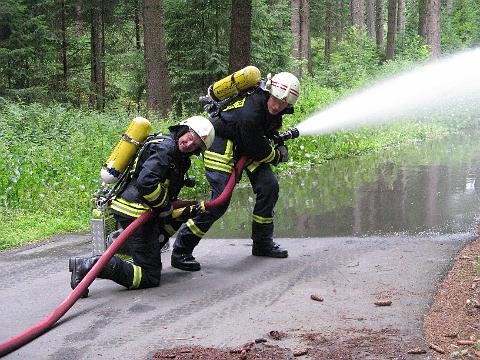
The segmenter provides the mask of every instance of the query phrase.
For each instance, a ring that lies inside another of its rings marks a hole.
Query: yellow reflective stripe
[[[262,217],[258,215],[252,214],[253,221],[254,221],[261,224],[268,224],[273,222],[273,217],[269,217],[269,218]]]
[[[183,208],[174,209],[171,214],[172,219],[175,219],[182,215],[183,211],[187,208],[185,207],[181,207]]]
[[[194,235],[200,238],[201,238],[206,234],[202,231],[201,231],[193,221],[194,220],[190,219],[186,222],[186,226],[191,230]]]
[[[149,209],[145,207],[140,207],[132,206],[131,204],[139,205],[136,203],[123,203],[118,199],[114,199],[111,205],[111,209],[127,215],[133,217],[137,218],[139,217]]]
[[[131,288],[129,289],[135,289],[139,287],[142,277],[142,268],[136,265],[133,265],[134,275]]]
[[[272,146],[271,148],[271,152],[268,156],[261,160],[259,160],[260,162],[267,163],[271,162],[274,159],[275,155],[275,150]]]
[[[162,191],[166,191],[168,189],[169,179],[168,179],[164,181],[166,182],[160,183],[159,183],[157,187],[153,192],[149,194],[144,196],[144,198],[150,202],[156,201],[160,196],[162,193]]]
[[[128,206],[135,209],[140,210],[147,210],[150,208],[142,203],[137,203],[129,202],[126,200],[122,198],[116,198],[113,201],[113,202],[117,202]]]
[[[119,254],[121,253],[116,253],[115,256],[118,257],[126,262],[130,262],[130,264],[133,260],[132,256],[131,255]]]
[[[225,152],[224,154],[228,156],[233,158],[233,141],[231,140],[227,140]]]
[[[247,169],[251,172],[252,172],[261,165],[261,163],[257,161],[254,161],[250,163],[247,167]]]
[[[223,111],[227,111],[233,109],[243,107],[246,99],[246,97],[245,97],[241,99],[240,99],[226,107]]]
[[[205,160],[204,163],[205,167],[208,168],[216,170],[223,171],[228,173],[232,173],[231,172],[233,168],[233,165],[228,166],[230,165],[222,164],[220,163],[207,160]]]
[[[204,158],[205,159],[207,159],[220,162],[227,163],[233,162],[233,157],[225,155],[217,154],[219,153],[210,152],[209,154],[205,153]]]
[[[171,236],[177,231],[169,224],[164,224],[163,227],[164,230]]]

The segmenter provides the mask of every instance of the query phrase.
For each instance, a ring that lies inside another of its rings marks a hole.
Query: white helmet
[[[200,116],[193,116],[179,123],[181,125],[187,126],[199,136],[202,141],[201,148],[203,151],[210,148],[214,140],[215,135],[215,131],[213,126],[211,122],[207,118]]]
[[[281,100],[287,101],[290,105],[294,105],[298,99],[300,91],[300,84],[298,78],[294,75],[288,72],[282,72],[275,75],[267,81],[266,89],[269,91],[272,96]]]

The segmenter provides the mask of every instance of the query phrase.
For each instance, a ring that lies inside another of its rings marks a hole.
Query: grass
[[[64,105],[44,106],[37,104],[23,104],[4,102],[0,108],[0,150],[2,154],[0,161],[0,249],[6,249],[57,234],[75,231],[87,231],[89,224],[89,203],[92,193],[99,187],[99,171],[103,162],[107,157],[135,114],[116,111],[100,113],[75,109]],[[302,170],[326,161],[369,153],[410,141],[420,141],[444,135],[460,128],[465,124],[438,121],[425,123],[409,121],[385,126],[379,126],[325,135],[300,138],[289,143],[290,161],[276,168],[277,172],[284,173]],[[285,118],[284,128],[295,126],[313,113],[342,97],[343,93],[318,86],[312,81],[305,81],[302,85],[304,94],[296,107],[296,114]],[[203,174],[203,166],[200,160],[195,159],[190,174],[197,179],[198,186],[193,190],[187,190],[181,195],[190,198],[209,190]],[[175,120],[150,117],[156,131],[162,131]]]

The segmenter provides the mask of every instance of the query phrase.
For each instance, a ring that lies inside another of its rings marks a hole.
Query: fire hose
[[[38,337],[50,329],[74,304],[82,295],[98,275],[102,269],[133,233],[141,226],[151,218],[153,211],[148,211],[131,223],[114,241],[78,285],[58,307],[46,318],[31,328],[19,334],[14,336],[0,344],[0,357],[4,356],[26,344]],[[223,192],[217,198],[204,203],[206,210],[211,209],[218,206],[230,198],[237,180],[245,165],[247,160],[246,156],[242,156],[238,161],[236,166],[233,170],[228,182]],[[191,202],[180,200],[172,203],[173,208],[179,208],[190,204]]]

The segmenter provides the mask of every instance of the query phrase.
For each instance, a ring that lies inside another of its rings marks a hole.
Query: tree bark
[[[75,35],[78,37],[84,36],[83,35],[85,31],[82,21],[83,5],[83,1],[81,0],[76,0],[75,3],[75,14],[77,19],[75,22]]]
[[[250,65],[251,47],[251,33],[252,11],[252,0],[232,0],[231,17],[231,26],[229,51],[229,72],[232,73],[249,65]]]
[[[377,51],[381,54],[385,53],[384,52],[384,17],[383,4],[383,0],[376,0],[375,7],[375,11],[376,15],[375,20],[375,25],[376,41]]]
[[[67,44],[67,36],[66,17],[65,0],[61,0],[59,5],[61,10],[60,17],[61,17],[60,22],[61,44],[61,56],[63,73],[62,80],[64,89],[67,84],[68,72]]]
[[[345,17],[344,4],[344,0],[336,0],[336,8],[335,25],[336,29],[335,30],[335,38],[336,44],[338,44],[342,41],[344,33]]]
[[[301,38],[300,34],[301,34],[300,12],[301,0],[291,0],[291,9],[292,13],[291,22],[291,30],[294,37],[292,47],[292,55],[294,59],[300,59],[301,43]]]
[[[325,35],[324,52],[325,62],[328,63],[330,62],[330,58],[332,51],[332,40],[333,18],[332,14],[333,12],[332,6],[333,8],[332,0],[326,0],[325,7]]]
[[[143,22],[144,28],[144,51],[147,89],[147,105],[149,109],[156,111],[165,116],[171,108],[172,104],[172,99],[168,73],[167,51],[164,33],[164,16],[163,1],[159,0],[144,0]]]
[[[366,0],[366,5],[367,25],[367,30],[368,36],[372,39],[376,38],[375,37],[375,0]]]
[[[310,38],[310,7],[309,0],[301,0],[300,16],[301,32],[301,59],[306,61],[306,69],[310,75],[312,73],[311,45]],[[300,76],[304,75],[303,74],[303,70],[304,66],[303,64],[300,72]]]
[[[401,39],[404,35],[405,31],[405,0],[397,0],[397,33],[400,35]]]
[[[426,24],[427,23],[426,18],[426,1],[428,0],[418,0],[418,11],[419,15],[418,30],[418,34],[426,40],[427,29]]]
[[[351,25],[356,27],[358,28],[362,28],[365,24],[365,19],[364,15],[365,11],[365,5],[364,0],[350,0],[351,20]]]
[[[387,37],[387,41],[386,60],[393,60],[395,57],[395,44],[396,22],[396,18],[397,0],[388,0],[388,4]]]
[[[97,0],[93,5],[91,11],[91,82],[92,86],[89,103],[92,108],[95,108],[100,111],[104,109],[105,103],[105,79],[104,56],[104,43],[103,20],[103,9],[101,0]]]
[[[135,38],[136,48],[137,50],[141,50],[141,34],[140,9],[140,5],[139,0],[135,0],[135,11],[134,15],[135,29]]]
[[[291,0],[292,12],[291,28],[294,38],[292,50],[292,56],[300,63],[295,72],[298,77],[303,76],[305,64],[308,72],[312,73],[311,49],[310,36],[310,8],[308,0]]]
[[[429,46],[430,53],[433,57],[437,57],[441,54],[440,33],[440,0],[426,0],[426,41]]]

